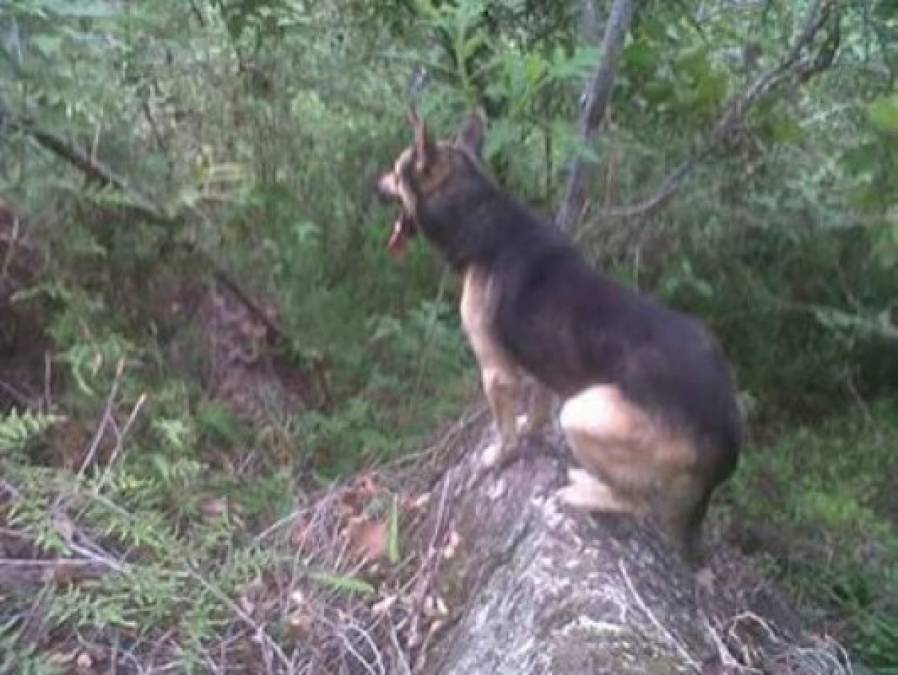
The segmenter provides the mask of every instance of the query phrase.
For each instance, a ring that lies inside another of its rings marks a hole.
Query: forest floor
[[[274,310],[260,318],[258,306],[219,286],[169,289],[157,299],[163,321],[181,327],[163,350],[167,370],[184,370],[193,378],[191,418],[176,417],[138,391],[147,381],[129,382],[129,365],[121,364],[97,406],[67,407],[65,392],[78,384],[59,370],[50,338],[8,291],[0,307],[0,408],[57,411],[63,415],[48,421],[46,434],[3,456],[4,475],[0,484],[0,603],[7,621],[0,642],[21,672],[98,672],[128,655],[138,672],[166,672],[190,664],[199,673],[211,668],[221,652],[236,662],[261,649],[271,669],[286,658],[283,645],[307,641],[320,646],[308,657],[319,669],[355,650],[376,650],[399,641],[423,646],[445,626],[448,610],[421,589],[429,550],[420,540],[420,524],[434,497],[430,492],[448,451],[487,422],[481,407],[462,412],[418,451],[332,482],[323,479],[310,459],[292,461],[292,436],[278,423],[288,411],[321,406],[324,397],[311,372],[278,360],[269,350]],[[892,400],[858,404],[827,421],[753,435],[765,439],[747,448],[739,471],[717,499],[708,524],[708,542],[732,578],[766,579],[783,589],[808,630],[844,645],[874,672],[892,673],[898,660],[895,617],[898,609],[898,484],[891,468],[898,437],[898,407]],[[152,454],[153,445],[169,444],[169,455]],[[197,348],[205,352],[202,369],[195,364]],[[156,384],[155,397],[172,395]]]

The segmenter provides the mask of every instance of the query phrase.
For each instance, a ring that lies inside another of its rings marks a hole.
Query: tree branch
[[[35,584],[43,584],[49,581],[66,582],[100,577],[117,570],[106,561],[101,559],[65,558],[43,559],[20,559],[0,558],[0,589],[20,589],[24,586]]]
[[[585,87],[581,99],[582,106],[578,121],[578,132],[584,144],[593,141],[605,114],[612,92],[620,53],[633,16],[636,0],[614,0],[605,29],[601,50],[601,60],[595,74]],[[556,217],[556,222],[562,230],[571,231],[579,221],[586,199],[586,189],[591,171],[581,158],[575,158],[571,164],[566,194]],[[586,12],[591,12],[591,5],[587,5]]]
[[[588,43],[597,44],[601,38],[601,29],[599,22],[598,12],[595,4],[595,0],[584,0],[581,11],[582,29],[583,35]]]
[[[684,183],[685,179],[700,162],[710,154],[736,130],[744,125],[745,118],[750,109],[787,81],[797,79],[802,83],[831,66],[839,45],[839,13],[832,13],[836,6],[836,0],[817,0],[809,11],[804,27],[788,52],[774,67],[760,74],[744,91],[737,95],[725,106],[721,115],[709,133],[687,159],[663,179],[659,188],[653,195],[633,205],[601,210],[598,215],[605,217],[624,218],[647,215],[664,205]],[[825,25],[832,22],[832,32],[826,41],[813,53],[802,56]]]
[[[150,221],[162,224],[171,224],[174,220],[173,216],[167,213],[134,188],[123,178],[117,175],[107,166],[55,134],[41,129],[28,120],[13,119],[9,121],[11,127],[29,135],[40,145],[77,168],[89,178],[96,180],[105,186],[114,188],[126,196],[129,202],[128,206]]]
[[[140,192],[131,186],[127,180],[117,175],[107,166],[55,134],[38,128],[28,121],[11,120],[10,126],[30,135],[38,144],[82,171],[86,176],[123,193],[129,201],[127,206],[151,222],[164,225],[172,225],[179,219],[179,215],[167,213],[164,209],[156,205]],[[276,342],[286,341],[287,337],[275,320],[259,307],[225,269],[211,255],[194,244],[188,244],[191,252],[209,265],[218,281],[227,287],[248,310],[265,325]]]

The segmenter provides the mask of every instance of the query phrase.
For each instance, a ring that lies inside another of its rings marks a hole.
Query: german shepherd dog
[[[461,320],[480,367],[483,385],[501,440],[485,452],[482,460],[488,467],[505,463],[522,433],[535,433],[548,418],[556,400],[561,402],[559,423],[579,469],[569,470],[569,483],[556,496],[578,510],[654,515],[688,559],[696,559],[701,524],[713,490],[735,470],[741,439],[741,421],[728,366],[716,341],[698,320],[669,309],[599,274],[560,229],[501,190],[488,175],[481,158],[486,122],[481,112],[471,113],[454,140],[433,142],[416,111],[410,111],[415,141],[399,155],[392,168],[377,179],[376,190],[383,199],[401,206],[387,246],[394,252],[402,251],[409,237],[420,231],[462,276]],[[527,381],[537,383],[524,424],[518,426],[518,404]]]

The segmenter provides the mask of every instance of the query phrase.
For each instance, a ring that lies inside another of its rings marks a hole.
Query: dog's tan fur
[[[499,432],[501,441],[499,447],[488,449],[484,457],[484,464],[491,466],[502,461],[505,454],[517,444],[517,412],[522,376],[521,370],[496,339],[493,333],[491,319],[491,305],[489,277],[481,270],[473,268],[464,273],[460,310],[462,324],[479,365],[482,385]]]
[[[462,324],[480,368],[482,385],[500,435],[500,443],[485,450],[482,462],[489,467],[503,463],[517,444],[519,436],[538,432],[550,416],[553,397],[549,391],[527,376],[526,371],[518,365],[496,339],[492,321],[495,299],[492,294],[489,276],[482,270],[475,267],[464,272],[460,312]],[[519,428],[517,415],[521,399],[529,388],[531,395],[530,403],[525,421]]]

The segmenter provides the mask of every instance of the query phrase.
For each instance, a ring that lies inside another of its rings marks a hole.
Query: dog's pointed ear
[[[419,168],[425,168],[430,164],[435,155],[435,148],[426,128],[426,125],[413,104],[409,109],[409,120],[414,132],[414,142]]]
[[[468,150],[477,157],[481,157],[484,141],[487,123],[485,111],[480,106],[470,112],[458,133],[455,140],[455,146],[464,148]]]

